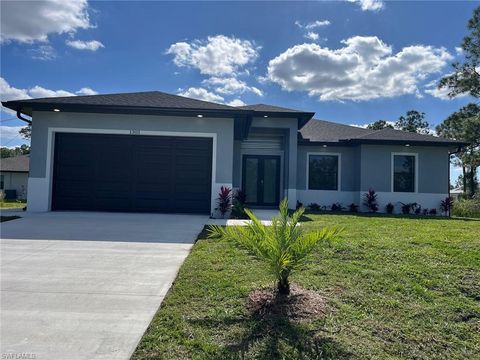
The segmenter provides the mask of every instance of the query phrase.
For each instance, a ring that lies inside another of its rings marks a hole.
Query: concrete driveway
[[[2,358],[18,358],[19,354],[30,356],[21,358],[50,359],[128,359],[132,353],[171,285],[198,234],[208,220],[207,216],[182,215],[56,212],[37,214],[25,214],[24,218],[7,222],[1,224],[1,321],[0,346]]]

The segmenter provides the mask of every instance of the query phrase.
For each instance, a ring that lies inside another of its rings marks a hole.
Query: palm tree
[[[288,211],[288,202],[285,198],[280,204],[280,216],[272,218],[272,226],[265,225],[248,209],[244,209],[251,221],[245,226],[212,226],[209,230],[209,238],[219,238],[237,243],[255,255],[261,260],[267,263],[272,274],[277,282],[278,294],[288,295],[290,291],[289,276],[293,270],[298,269],[319,242],[333,239],[339,234],[339,229],[325,227],[320,230],[306,233],[299,222],[305,210],[301,208],[296,211],[289,218]]]

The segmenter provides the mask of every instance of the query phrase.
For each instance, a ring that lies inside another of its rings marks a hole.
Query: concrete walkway
[[[171,285],[198,234],[208,221],[207,216],[182,215],[55,212],[38,214],[17,214],[24,218],[1,223],[1,287],[0,352],[4,358],[26,354],[36,359],[128,359],[136,346]]]

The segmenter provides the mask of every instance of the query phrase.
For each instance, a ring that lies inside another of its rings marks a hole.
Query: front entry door
[[[279,204],[280,180],[280,156],[258,155],[243,155],[243,184],[242,188],[246,195],[246,204],[262,206],[275,206]]]

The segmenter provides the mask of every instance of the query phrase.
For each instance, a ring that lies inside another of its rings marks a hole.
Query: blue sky
[[[435,90],[434,82],[450,71],[450,63],[463,57],[457,48],[466,32],[466,24],[478,2],[447,1],[403,2],[359,1],[311,2],[97,2],[56,0],[12,3],[2,1],[1,26],[1,75],[0,92],[3,100],[32,97],[159,90],[232,104],[268,103],[316,112],[316,117],[342,123],[362,125],[381,119],[394,121],[408,110],[414,109],[425,112],[431,125],[437,124],[473,99],[466,97],[448,100],[443,93]],[[1,111],[2,145],[13,146],[24,143],[14,132],[23,123],[12,119],[14,115]]]

